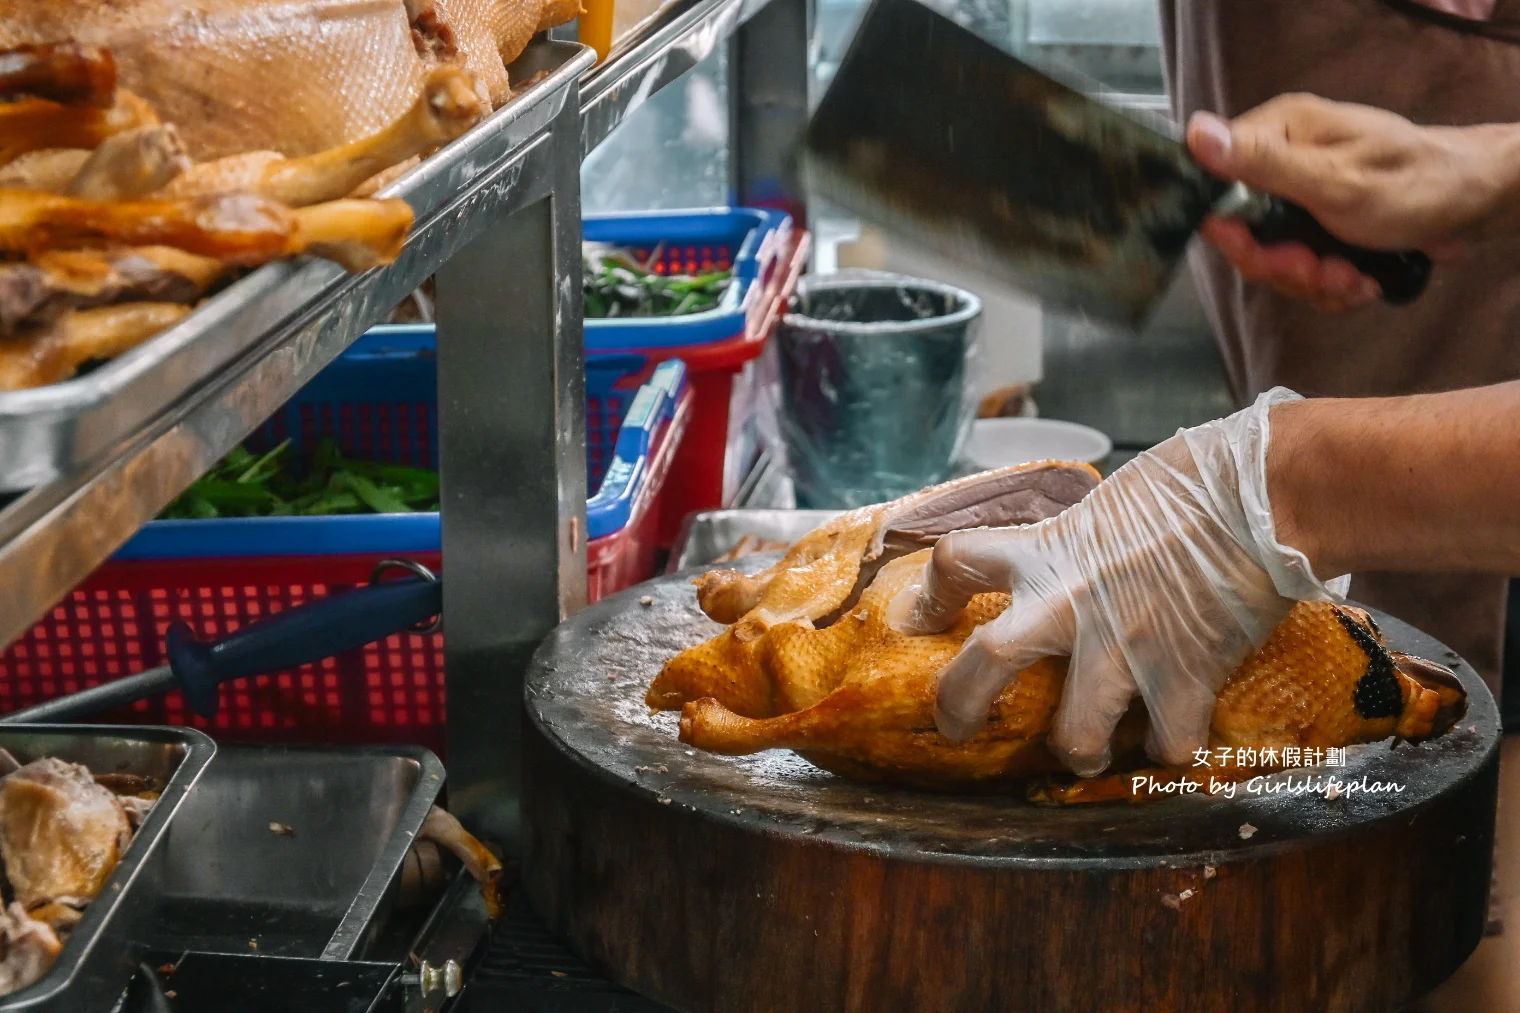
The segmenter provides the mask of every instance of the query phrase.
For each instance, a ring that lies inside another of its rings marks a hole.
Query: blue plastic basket
[[[782,256],[790,248],[793,227],[787,214],[764,209],[742,208],[592,216],[583,222],[584,239],[619,245],[646,259],[658,248],[654,266],[659,273],[692,273],[732,267],[736,280],[714,310],[671,318],[592,319],[585,322],[587,409],[588,489],[599,489],[628,409],[651,372],[649,350],[664,349],[673,354],[743,336]],[[344,355],[350,359],[401,353],[430,354],[437,348],[433,324],[383,326],[374,328]],[[432,433],[428,462],[404,462],[430,466],[436,457],[436,433]]]
[[[303,388],[247,441],[254,450],[271,448],[289,438],[298,465],[326,437],[332,437],[346,457],[431,468],[437,466],[436,358],[430,327],[392,328],[368,334]],[[112,557],[119,560],[373,554],[402,555],[438,552],[441,528],[438,513],[406,514],[151,521]],[[640,389],[617,436],[588,505],[588,539],[611,537],[624,529],[641,495],[646,495],[657,438],[673,420],[685,392],[685,365],[674,359],[662,365]]]
[[[662,271],[692,272],[732,265],[737,280],[714,311],[676,318],[604,319],[586,322],[588,417],[588,456],[594,472],[605,458],[631,399],[659,363],[677,356],[686,362],[693,399],[691,427],[662,500],[658,541],[669,546],[687,512],[722,506],[729,484],[746,466],[746,420],[729,418],[747,363],[759,356],[779,319],[807,257],[808,239],[787,214],[771,210],[742,208],[655,214],[607,216],[586,220],[584,236],[633,250]]]
[[[674,318],[591,319],[585,322],[585,346],[588,354],[697,345],[731,338],[744,332],[749,312],[762,295],[771,270],[790,240],[790,216],[767,209],[737,208],[708,210],[590,216],[583,221],[583,239],[592,242],[606,242],[629,250],[660,274],[695,274],[731,268],[735,279],[715,309]]]

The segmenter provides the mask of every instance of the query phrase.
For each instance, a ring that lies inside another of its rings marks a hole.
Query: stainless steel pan
[[[396,898],[406,855],[443,785],[444,768],[434,754],[421,747],[402,745],[340,748],[226,745],[170,833],[166,845],[169,866],[160,917],[149,934],[153,951],[176,953],[186,950],[339,960],[366,960]]]
[[[94,773],[130,773],[158,779],[166,786],[117,866],[70,935],[60,955],[46,975],[31,985],[0,998],[0,1012],[71,1013],[110,1009],[122,993],[148,946],[147,933],[156,916],[167,873],[166,835],[217,749],[205,734],[190,728],[72,725],[0,725],[0,746],[24,763],[49,755],[86,766]]]

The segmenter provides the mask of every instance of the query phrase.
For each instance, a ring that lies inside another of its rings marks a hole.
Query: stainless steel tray
[[[55,963],[44,977],[27,987],[0,998],[0,1012],[69,1013],[110,1009],[127,985],[147,947],[145,932],[151,923],[167,871],[167,854],[163,842],[216,750],[213,740],[195,729],[122,726],[57,725],[8,726],[0,722],[0,745],[24,763],[47,755],[88,766],[95,773],[123,772],[153,777],[166,782],[160,798],[134,836],[133,841],[69,938]]]
[[[83,377],[30,390],[0,393],[0,493],[31,489],[102,457],[241,357],[252,353],[341,293],[344,320],[313,319],[312,328],[375,323],[430,272],[414,250],[387,268],[350,276],[332,262],[304,257],[268,265],[235,282],[177,325]],[[513,80],[528,80],[541,71],[545,76],[487,119],[384,190],[381,195],[406,198],[416,213],[417,226],[407,246],[416,247],[431,217],[483,175],[496,170],[507,153],[528,142],[556,116],[590,57],[584,46],[538,40],[512,67]],[[270,370],[300,370],[301,363],[269,362]]]
[[[671,552],[667,573],[709,564],[735,547],[746,534],[765,540],[793,542],[841,512],[832,510],[731,509],[696,513],[686,518]]]
[[[340,748],[225,745],[168,836],[166,877],[158,920],[148,933],[153,951],[176,953],[187,950],[343,960],[364,959],[382,930],[399,885],[404,858],[443,784],[444,768],[435,755],[422,747],[398,746]]]

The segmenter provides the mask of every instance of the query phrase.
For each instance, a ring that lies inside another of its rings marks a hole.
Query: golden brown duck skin
[[[653,709],[675,709],[690,701],[712,694],[741,716],[760,718],[784,713],[773,700],[770,680],[751,676],[756,639],[775,625],[798,622],[823,625],[848,612],[883,566],[907,553],[931,546],[944,534],[961,528],[1029,523],[1053,516],[1083,498],[1097,483],[1100,475],[1087,464],[1045,461],[1005,468],[944,483],[894,501],[845,512],[797,541],[777,563],[752,577],[735,570],[711,570],[695,580],[700,606],[711,619],[735,625],[698,650],[688,651],[664,668],[648,691],[645,702]]]
[[[1114,776],[1052,787],[1044,777],[1061,769],[1044,743],[1065,679],[1065,660],[1049,658],[1028,669],[998,697],[986,729],[962,744],[939,736],[933,719],[936,676],[977,625],[995,618],[1009,605],[1007,595],[978,595],[957,624],[943,634],[909,638],[885,623],[886,606],[895,594],[918,579],[929,554],[922,552],[887,564],[849,613],[820,631],[803,622],[777,624],[746,643],[736,642],[731,630],[684,652],[669,663],[654,685],[665,688],[659,704],[669,707],[682,687],[681,740],[711,751],[737,755],[773,748],[793,748],[819,766],[843,775],[941,790],[1004,789],[1030,783],[1045,802],[1076,802],[1131,797],[1131,778]],[[1211,746],[1266,748],[1342,746],[1399,735],[1416,740],[1448,731],[1466,706],[1459,682],[1441,667],[1385,652],[1371,619],[1361,610],[1324,603],[1302,603],[1221,688],[1211,730]],[[1116,733],[1116,769],[1143,767],[1144,710],[1136,706]],[[1264,768],[1227,768],[1246,778]]]
[[[748,676],[755,640],[773,625],[792,622],[824,625],[850,609],[884,564],[930,545],[946,532],[968,527],[1029,523],[1053,516],[1081,499],[1098,483],[1098,473],[1086,464],[1038,462],[987,472],[938,485],[888,503],[869,506],[841,514],[797,541],[776,564],[751,577],[736,570],[711,570],[695,580],[700,607],[711,619],[734,625],[699,652],[687,652],[663,670],[649,690],[645,701],[653,709],[673,709],[705,695],[716,695],[740,715],[765,718],[784,712],[773,707],[769,681]],[[722,686],[723,693],[706,693],[708,686]]]
[[[1363,609],[1326,603],[1300,603],[1262,646],[1222,686],[1211,725],[1209,749],[1281,750],[1285,747],[1328,748],[1398,737],[1417,742],[1447,733],[1466,711],[1465,691],[1452,673],[1439,664],[1385,650],[1375,623]],[[1150,781],[1136,788],[1136,774],[1151,774],[1162,785],[1186,776],[1198,781],[1201,775],[1225,785],[1285,768],[1283,764],[1217,764],[1190,769],[1145,768],[1093,779],[1029,785],[1032,800],[1064,804],[1145,797]]]
[[[0,849],[15,899],[29,911],[66,897],[87,902],[99,892],[131,840],[131,830],[124,812],[110,791],[96,784],[87,768],[52,758],[42,758],[0,780]]]
[[[248,152],[190,166],[165,186],[157,196],[174,201],[231,192],[250,192],[296,207],[337,200],[348,195],[368,179],[389,168],[430,151],[465,132],[479,120],[486,107],[479,101],[469,74],[455,66],[442,66],[430,72],[417,99],[406,113],[373,135],[346,145],[300,158],[288,158],[275,151]]]
[[[48,99],[59,103],[110,106],[116,86],[116,70],[114,60],[107,51],[70,42],[55,42],[42,45],[26,45],[0,50],[0,98],[19,96]]]
[[[1042,461],[985,472],[933,486],[891,502],[864,507],[841,514],[798,540],[776,564],[752,577],[734,570],[712,570],[697,579],[699,605],[712,620],[733,624],[743,619],[771,623],[801,619],[824,620],[854,600],[886,562],[912,551],[931,546],[945,533],[964,528],[1026,524],[1053,516],[1083,498],[1101,479],[1097,471],[1083,463]]]
[[[148,103],[129,92],[118,90],[110,107],[64,105],[45,99],[26,99],[0,104],[0,166],[28,153],[46,149],[92,149],[114,134],[160,122]]]
[[[425,68],[414,48],[403,0],[0,0],[0,47],[69,39],[108,50],[115,61],[119,85],[146,99],[163,120],[179,127],[192,158],[202,161],[253,150],[277,150],[289,156],[308,155],[368,136],[403,113],[415,97]]]

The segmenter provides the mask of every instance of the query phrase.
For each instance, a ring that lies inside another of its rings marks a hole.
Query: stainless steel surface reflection
[[[778,420],[800,508],[854,507],[890,500],[944,480],[971,419],[966,386],[981,309],[980,299],[968,292],[942,283],[871,271],[846,271],[803,279],[775,343],[781,396]]]
[[[1047,313],[1043,322],[1044,377],[1034,391],[1041,415],[1086,424],[1107,433],[1118,450],[1142,450],[1171,437],[1178,428],[1192,426],[1230,414],[1236,406],[1227,387],[1222,362],[1189,271],[1182,270],[1143,331],[1138,336],[1092,320]],[[1111,469],[1123,462],[1111,458]]]
[[[731,509],[696,513],[688,516],[672,549],[667,573],[713,563],[738,545],[746,537],[765,542],[792,543],[839,514],[837,510]]]
[[[443,767],[429,750],[407,746],[333,749],[226,745],[187,802],[167,838],[167,867],[163,906],[152,940],[155,949],[354,959],[362,958],[393,898],[405,854],[443,783]]]

